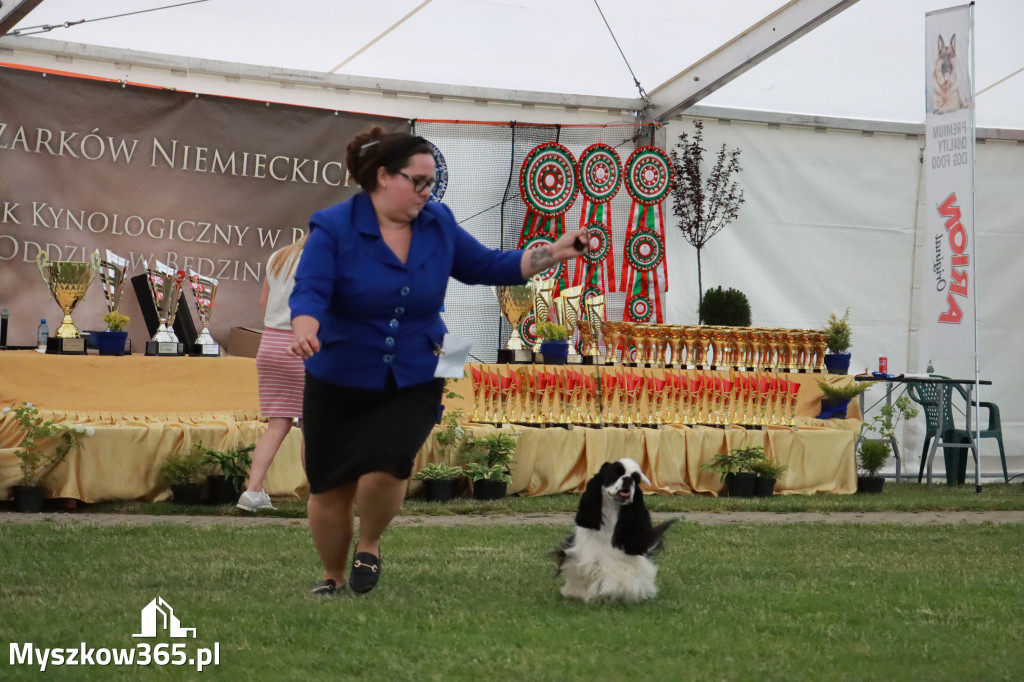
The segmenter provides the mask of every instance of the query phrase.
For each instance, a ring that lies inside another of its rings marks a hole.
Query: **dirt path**
[[[793,523],[935,525],[991,523],[1001,524],[1010,523],[1024,524],[1024,511],[927,511],[923,512],[801,512],[783,513],[761,512],[656,512],[651,515],[658,521],[673,518],[701,525],[714,525],[752,523],[776,524]],[[70,523],[108,526],[122,524],[170,524],[200,526],[215,524],[240,526],[267,525],[306,527],[306,519],[252,516],[162,516],[122,514],[56,513],[26,514],[0,511],[0,523]],[[446,527],[492,525],[528,525],[572,526],[574,516],[570,513],[551,514],[423,516],[398,516],[392,524],[397,527],[423,526]]]

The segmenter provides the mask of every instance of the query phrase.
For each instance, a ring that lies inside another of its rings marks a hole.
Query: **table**
[[[958,385],[966,390],[966,429],[970,438],[969,446],[974,456],[976,472],[976,486],[980,492],[980,458],[976,442],[971,429],[971,404],[974,385],[992,385],[991,380],[945,378],[930,376],[911,376],[901,375],[879,379],[873,377],[858,375],[854,381],[886,381],[886,404],[892,406],[891,393],[893,384],[938,384],[942,386],[940,393],[943,403],[937,406],[938,418],[935,432],[929,435],[933,438],[927,454],[927,473],[926,484],[930,486],[932,482],[932,470],[934,455],[937,448],[964,448],[964,443],[940,443],[941,436],[946,427],[945,422],[946,405],[951,403],[952,385]],[[893,446],[896,459],[896,481],[900,481],[900,459],[899,451],[894,439],[889,439]],[[865,414],[863,392],[860,396],[861,412]]]

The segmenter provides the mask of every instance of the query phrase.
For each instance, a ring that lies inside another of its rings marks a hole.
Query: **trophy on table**
[[[106,301],[108,314],[118,312],[121,298],[127,281],[127,269],[130,263],[128,259],[119,256],[108,249],[105,258],[100,261],[100,269],[99,274]],[[131,352],[130,340],[124,338],[124,349],[114,353],[118,355]],[[108,327],[109,330],[114,330],[114,327]]]
[[[534,293],[530,286],[523,285],[519,286],[498,286],[493,289],[499,304],[501,311],[511,325],[511,334],[504,348],[498,350],[498,363],[525,363],[532,362],[533,356],[533,351],[526,347],[519,333],[519,329],[523,321],[534,307]]]
[[[182,269],[177,271],[156,260],[153,269],[144,262],[150,291],[157,314],[159,325],[156,333],[146,345],[146,355],[167,356],[179,356],[184,354],[183,345],[172,330],[180,299],[181,287],[186,275]]]
[[[548,320],[553,298],[553,291],[557,280],[551,279],[539,279],[533,278],[529,284],[533,294],[535,323],[538,325],[542,322]],[[539,354],[541,342],[539,336],[532,350],[535,354]]]
[[[197,310],[202,326],[202,330],[192,347],[191,355],[197,356],[220,357],[220,346],[213,338],[209,330],[209,325],[214,305],[214,299],[218,284],[218,279],[205,277],[190,269],[188,279],[196,301]]]
[[[60,261],[50,261],[42,249],[37,255],[36,262],[41,275],[48,286],[51,296],[63,311],[64,317],[54,336],[47,339],[46,353],[63,354],[85,354],[85,341],[72,321],[71,312],[84,298],[89,287],[100,270],[100,255],[94,251],[90,262]]]
[[[582,285],[563,289],[558,300],[559,304],[559,314],[561,322],[568,329],[569,347],[569,353],[567,357],[567,364],[582,364],[582,358],[572,341],[573,334],[580,325],[581,317],[581,300],[583,287]]]
[[[586,313],[586,324],[590,332],[591,343],[583,359],[584,364],[602,364],[599,348],[599,339],[601,338],[604,321],[604,314],[606,302],[604,294],[588,297],[584,302]]]

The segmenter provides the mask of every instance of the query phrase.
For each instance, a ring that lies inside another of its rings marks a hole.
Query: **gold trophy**
[[[181,270],[176,271],[157,260],[152,269],[144,262],[147,273],[147,280],[156,310],[159,323],[158,330],[146,345],[146,355],[169,356],[183,356],[183,345],[172,330],[179,303],[182,284],[187,275]]]
[[[202,330],[192,347],[191,354],[196,356],[215,357],[220,357],[220,347],[210,333],[209,326],[216,292],[218,285],[218,279],[205,277],[190,269],[188,279],[195,299],[199,318],[202,325]]]
[[[602,324],[602,336],[604,340],[606,350],[605,365],[615,365],[619,364],[617,350],[619,343],[622,338],[623,322],[605,321]]]
[[[584,358],[584,364],[601,364],[599,344],[604,323],[605,295],[601,294],[586,299],[584,303],[586,312],[586,322],[589,329],[592,342]]]
[[[504,348],[498,350],[498,363],[525,363],[532,362],[533,356],[531,350],[525,346],[519,332],[521,324],[534,306],[534,293],[528,285],[519,286],[498,286],[493,289],[501,310],[511,326],[511,334]]]
[[[553,292],[556,280],[552,279],[537,279],[535,278],[530,280],[530,285],[533,295],[535,322],[538,326],[543,321],[547,321],[552,304]],[[535,354],[539,354],[541,341],[539,336],[532,350]]]
[[[578,352],[572,339],[575,331],[579,328],[581,320],[582,285],[563,289],[558,299],[559,309],[559,316],[562,324],[569,329],[569,353],[567,359],[567,364],[582,364],[582,357]]]
[[[42,249],[37,255],[37,265],[41,275],[48,286],[51,296],[63,311],[64,317],[54,336],[47,340],[47,353],[62,354],[85,354],[85,341],[72,321],[71,312],[84,298],[89,287],[100,270],[100,255],[94,251],[90,262],[60,261],[50,261]]]

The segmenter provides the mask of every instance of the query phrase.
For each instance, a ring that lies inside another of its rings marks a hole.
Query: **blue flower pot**
[[[820,419],[830,419],[834,418],[845,419],[847,412],[849,403],[851,399],[835,399],[821,398],[821,411],[816,417]]]
[[[824,363],[829,373],[834,374],[844,375],[848,374],[849,367],[851,362],[851,352],[844,352],[842,353],[826,353],[824,357]]]
[[[120,356],[124,354],[127,336],[127,331],[92,331],[90,334],[98,350],[100,355],[109,355]]]
[[[562,365],[566,364],[568,355],[568,340],[556,340],[552,341],[542,341],[540,351],[545,364],[551,364]]]

